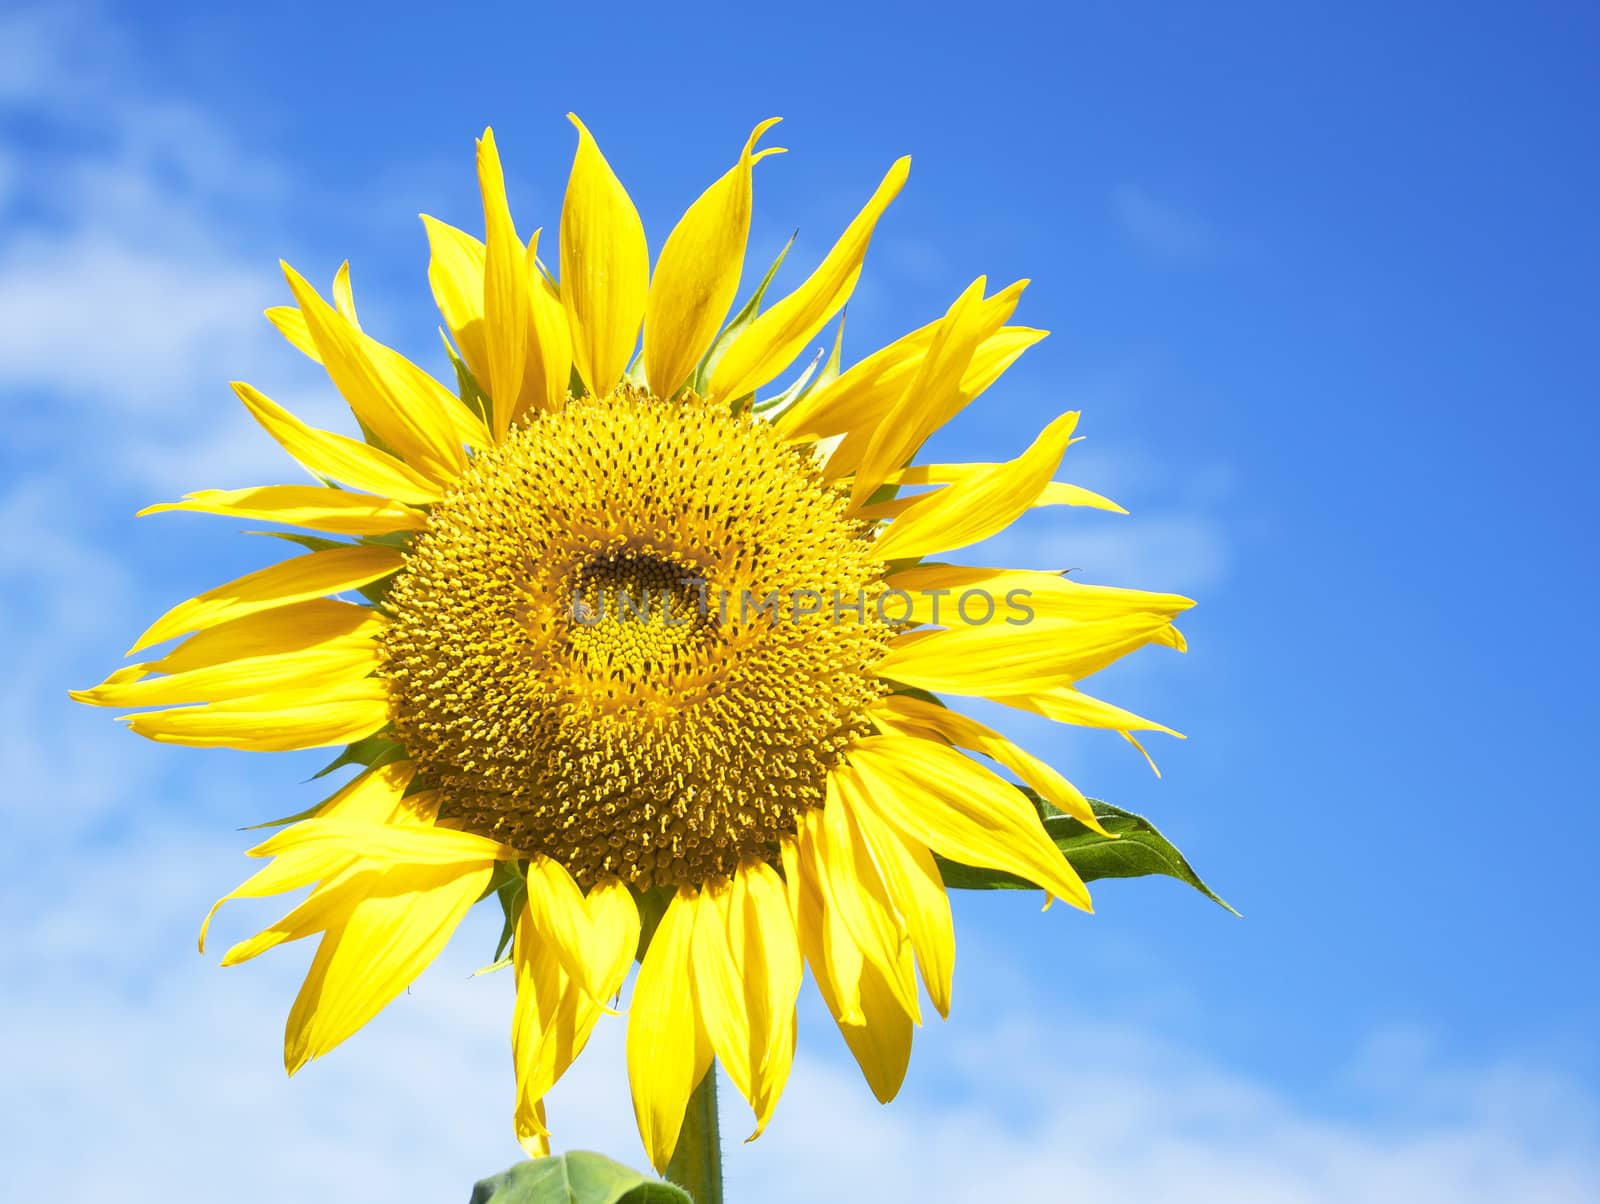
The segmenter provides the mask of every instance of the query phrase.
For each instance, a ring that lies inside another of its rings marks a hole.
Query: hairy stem
[[[690,1097],[678,1143],[666,1170],[666,1178],[685,1189],[697,1204],[724,1204],[720,1141],[715,1080],[716,1071],[714,1063]]]

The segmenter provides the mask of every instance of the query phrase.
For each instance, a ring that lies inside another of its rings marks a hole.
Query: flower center
[[[611,873],[638,887],[703,883],[751,855],[771,860],[801,811],[823,804],[826,774],[849,739],[864,730],[863,710],[883,689],[871,672],[891,633],[876,615],[882,573],[840,493],[826,485],[808,455],[784,444],[769,426],[695,399],[664,401],[626,385],[602,401],[577,399],[560,412],[533,416],[473,463],[430,516],[387,600],[394,619],[384,638],[395,725],[425,784],[441,791],[440,820],[558,859],[584,884]]]
[[[686,666],[713,633],[708,593],[702,598],[698,569],[664,557],[626,553],[604,557],[583,566],[577,573],[566,640],[575,654],[597,670],[633,675],[669,672]]]

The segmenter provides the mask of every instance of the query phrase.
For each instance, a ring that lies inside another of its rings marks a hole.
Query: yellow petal
[[[482,383],[494,401],[492,430],[497,442],[504,437],[521,392],[527,359],[531,300],[524,245],[517,234],[509,211],[502,169],[492,129],[486,128],[478,144],[478,170],[486,227],[486,253],[483,283],[483,308],[489,375]]]
[[[104,705],[138,705],[130,701],[112,701],[126,696],[122,689],[153,672],[175,675],[216,668],[228,669],[241,662],[329,650],[353,651],[364,647],[370,654],[376,651],[372,641],[389,620],[375,609],[320,598],[253,614],[199,632],[156,661],[123,667],[110,675],[100,686],[70,694],[80,702]],[[263,692],[258,688],[242,693]]]
[[[690,961],[691,987],[700,1024],[711,1047],[735,1087],[748,1102],[752,1097],[752,1068],[759,1063],[759,1051],[752,1051],[752,1033],[746,998],[729,940],[729,909],[732,887],[727,879],[709,881],[690,904],[695,917]]]
[[[796,1001],[802,978],[802,962],[794,920],[790,913],[785,885],[770,865],[752,860],[741,866],[734,876],[727,917],[727,939],[737,978],[744,990],[750,1040],[751,1090],[749,1101],[758,1121],[749,1141],[760,1135],[769,1121],[788,1079],[796,1040]]]
[[[797,864],[785,863],[802,953],[812,970],[829,1012],[840,1022],[862,1023],[859,988],[863,956],[828,898],[824,885],[824,872],[817,857],[818,832],[822,819],[822,809],[811,809],[800,818],[798,839],[783,846],[785,854],[794,858]]]
[[[209,925],[216,913],[226,902],[240,898],[261,898],[302,888],[320,880],[336,876],[351,861],[348,852],[326,847],[312,856],[274,859],[239,886],[217,900],[205,917],[199,933],[198,946],[200,952],[204,953]]]
[[[858,470],[880,426],[889,420],[890,412],[905,399],[908,375],[920,365],[920,358],[911,360],[897,375],[884,377],[873,392],[854,398],[841,398],[839,414],[830,413],[830,422],[846,421],[840,429],[849,431],[829,454],[824,467],[824,477],[831,482]],[[1048,332],[1020,326],[1004,326],[980,342],[951,401],[958,409],[985,391],[1026,348],[1046,337]],[[1022,280],[985,301],[982,305],[1012,311],[1015,296],[1027,282]],[[930,431],[947,419],[934,415]],[[930,340],[938,322],[925,328]]]
[[[892,695],[882,699],[871,708],[870,715],[881,730],[911,736],[925,736],[943,740],[990,758],[1009,769],[1048,802],[1103,835],[1107,835],[1086,797],[1054,768],[986,726],[947,708],[908,695]]]
[[[696,924],[696,895],[682,887],[666,909],[640,967],[628,1013],[627,1058],[636,1121],[649,1158],[658,1172],[664,1172],[678,1139],[689,1098],[710,1067],[712,1058],[710,1044],[699,1022],[693,993],[685,988]]]
[[[519,1106],[519,1115],[518,1140],[526,1156],[531,1159],[546,1157],[552,1152],[546,1125],[546,1110],[543,1098],[533,1102],[527,1113],[526,1121],[522,1119],[522,1113]]]
[[[341,644],[363,640],[370,641],[389,624],[387,616],[373,608],[321,597],[250,614],[205,629],[185,640],[165,656],[142,668],[163,673],[176,673],[223,664],[241,659],[304,650],[327,644]]]
[[[730,402],[754,391],[784,369],[847,302],[860,275],[866,251],[878,219],[903,186],[909,172],[909,157],[895,161],[871,198],[810,277],[801,286],[760,315],[738,336],[717,364],[707,392],[713,397]]]
[[[155,622],[134,644],[129,654],[180,635],[202,630],[266,610],[351,590],[394,573],[404,566],[404,554],[400,549],[378,546],[356,546],[321,550],[280,563],[236,579],[178,605]]]
[[[436,483],[448,482],[466,466],[460,427],[466,412],[454,396],[410,363],[365,335],[322,299],[308,282],[285,263],[283,269],[325,369],[360,421],[410,464]]]
[[[875,1095],[882,1102],[888,1102],[898,1091],[908,1064],[913,1024],[882,971],[865,959],[826,900],[820,872],[810,851],[816,841],[805,834],[821,820],[815,809],[801,819],[801,840],[782,844],[790,891],[794,894],[800,944],[824,1000]],[[910,962],[911,946],[903,946],[903,957]]]
[[[422,795],[407,796],[406,791],[415,775],[416,767],[410,760],[382,764],[362,772],[322,804],[316,812],[316,817],[365,824],[407,824],[430,823],[432,817],[419,813],[416,802]]]
[[[512,1041],[517,1093],[514,1115],[515,1132],[524,1150],[546,1144],[549,1136],[542,1105],[543,1097],[557,1078],[554,1068],[557,1041],[550,1038],[564,1011],[571,1011],[568,998],[583,995],[582,990],[568,979],[557,960],[541,941],[534,922],[524,908],[514,930],[512,958],[516,977],[516,996],[513,1013]]]
[[[124,716],[132,731],[155,741],[199,747],[224,747],[250,751],[283,751],[336,746],[364,737],[382,727],[389,719],[389,690],[381,680],[369,677],[310,688],[299,688],[198,705]]]
[[[643,357],[650,386],[657,396],[670,397],[684,384],[711,345],[737,294],[752,211],[752,167],[762,156],[780,152],[777,147],[755,154],[754,147],[761,135],[781,119],[771,118],[754,128],[736,165],[697,198],[670,234],[658,258],[645,312]]]
[[[858,452],[864,452],[867,439],[900,400],[913,374],[917,371],[941,322],[925,325],[879,350],[831,382],[803,398],[774,421],[783,437],[799,442],[814,441],[849,432],[859,432]],[[961,382],[962,393],[969,398],[978,396],[1029,346],[1045,337],[1047,332],[1026,327],[1004,326],[980,343]],[[855,470],[860,457],[846,454],[829,458],[830,477]],[[983,302],[987,306],[1000,306],[1008,296],[1004,292]]]
[[[462,230],[425,214],[421,216],[430,245],[429,280],[437,306],[468,368],[480,385],[487,388],[491,379],[484,316],[485,250],[483,243]]]
[[[515,418],[527,411],[558,411],[565,403],[569,388],[572,364],[572,347],[567,317],[559,291],[540,270],[538,259],[538,242],[541,231],[536,229],[530,240],[525,257],[531,292],[529,314],[528,359]]]
[[[893,904],[904,921],[929,995],[941,1017],[949,1014],[955,952],[953,922],[948,897],[935,860],[924,842],[909,838],[879,818],[869,805],[853,807],[855,821],[874,856]],[[848,781],[855,775],[847,765],[834,769]],[[847,796],[865,789],[858,780],[845,789]]]
[[[992,463],[914,465],[889,475],[883,484],[899,486],[936,485],[965,485],[979,474],[1005,467]],[[1049,481],[1028,504],[1029,509],[1048,506],[1063,505],[1093,508],[1119,514],[1128,513],[1119,504],[1080,486],[1066,482]],[[885,502],[859,507],[856,516],[869,520],[896,518],[931,494],[897,497]]]
[[[519,855],[508,845],[469,832],[429,826],[408,826],[367,822],[346,818],[319,817],[302,821],[280,831],[246,852],[251,857],[280,856],[291,852],[301,856],[325,847],[343,849],[373,863],[425,866],[468,866],[515,858]]]
[[[380,872],[360,863],[358,858],[347,852],[340,854],[330,848],[318,850],[312,857],[281,858],[266,869],[282,868],[282,880],[289,881],[293,870],[322,861],[327,867],[320,884],[307,899],[278,920],[248,939],[232,946],[222,958],[221,966],[228,967],[244,963],[277,946],[324,932],[343,923],[358,900],[366,896],[381,879]]]
[[[512,938],[512,962],[517,968],[517,1003],[512,1014],[512,1062],[517,1070],[517,1106],[514,1118],[518,1142],[525,1151],[547,1144],[549,1130],[544,1123],[544,1096],[561,1076],[557,1068],[557,1050],[578,1045],[579,1009],[585,992],[569,979],[525,908]],[[598,1016],[598,1006],[589,1001],[589,1011]]]
[[[353,327],[360,331],[360,325],[357,317],[350,279],[349,263],[346,259],[336,271],[332,292],[336,309]]]
[[[1001,531],[1029,508],[1045,490],[1064,453],[1080,415],[1070,411],[1051,422],[1024,454],[1015,460],[982,468],[911,505],[875,543],[874,553],[884,559],[911,558],[946,549],[964,547]]]
[[[1007,871],[1035,883],[1054,896],[1090,911],[1089,895],[1081,880],[1047,835],[1036,812],[1020,791],[956,750],[930,741],[881,736],[857,740],[846,753],[864,788],[857,800],[912,840],[921,840],[941,856],[971,865]]]
[[[1162,775],[1157,764],[1141,742],[1128,731],[1124,730],[1119,733],[1131,746],[1143,756],[1152,771],[1159,779]]]
[[[1014,696],[995,696],[994,701],[1038,714],[1057,722],[1113,730],[1125,733],[1136,731],[1157,731],[1181,739],[1187,738],[1182,733],[1070,687],[1058,687]]]
[[[335,534],[373,535],[425,528],[428,515],[391,499],[312,485],[282,485],[230,490],[203,490],[186,494],[183,501],[150,505],[139,512],[140,517],[160,512],[183,511],[222,515],[317,529]]]
[[[619,991],[635,958],[640,934],[640,920],[632,892],[617,878],[606,878],[595,885],[585,897],[590,926],[587,948],[591,977],[598,988],[596,999],[603,1001]]]
[[[1050,481],[1030,505],[1037,507],[1062,505],[1097,509],[1112,513],[1127,514],[1127,510],[1118,503],[1095,492],[1069,482]]]
[[[549,857],[537,855],[529,860],[527,875],[527,908],[533,924],[546,947],[555,954],[567,975],[597,1001],[605,998],[606,987],[592,971],[587,957],[591,926],[587,905],[582,891],[564,866]]]
[[[602,398],[618,384],[631,358],[646,308],[649,282],[649,256],[644,230],[634,206],[585,126],[574,114],[567,115],[579,132],[579,143],[568,182],[561,219],[560,250],[561,293],[571,333],[573,357],[579,374],[592,394]]]
[[[291,345],[318,364],[322,364],[321,355],[312,337],[304,315],[295,306],[275,306],[264,311],[267,318]]]
[[[261,426],[310,472],[374,494],[407,503],[432,503],[442,495],[439,486],[400,460],[365,443],[336,433],[311,428],[243,381],[232,383],[233,389]]]
[[[798,442],[810,442],[841,434],[857,426],[871,426],[882,420],[899,397],[925,355],[938,323],[930,323],[879,349],[828,384],[815,390],[787,408],[774,421],[775,428],[787,439]]]
[[[244,961],[286,940],[295,940],[342,924],[356,901],[388,889],[402,880],[391,876],[394,871],[430,870],[453,875],[489,866],[512,852],[494,842],[477,836],[431,827],[432,815],[420,811],[424,794],[403,795],[415,767],[407,763],[383,765],[359,776],[320,807],[317,818],[296,823],[249,851],[251,857],[271,857],[269,865],[212,907],[212,914],[230,898],[281,893],[321,879],[321,883],[308,899],[271,927],[232,948],[224,959],[225,966]]]
[[[988,389],[1023,352],[1048,336],[1049,331],[1023,326],[1002,326],[999,330],[982,341],[969,364],[961,384],[961,394],[970,401]],[[988,300],[990,304],[1003,308],[1009,305],[1013,288],[1019,294],[1028,281],[1019,281]]]
[[[830,772],[821,824],[802,834],[815,836],[817,860],[823,875],[821,881],[829,911],[837,915],[866,960],[881,971],[908,1016],[920,1023],[920,1009],[913,968],[902,956],[909,938],[853,814],[861,801],[848,793],[853,780]]]
[[[472,235],[424,215],[432,249],[430,275],[437,303],[474,378],[486,391],[490,388],[491,376],[484,309],[486,246]],[[524,271],[529,293],[526,351],[519,394],[510,410],[513,421],[524,412],[559,409],[566,397],[571,368],[571,346],[559,292],[545,277],[539,267],[537,248],[540,231],[535,229],[524,255]]]
[[[797,835],[785,835],[780,838],[780,859],[782,867],[785,895],[791,920],[798,934],[800,925],[801,881],[802,870]]]
[[[366,678],[380,665],[380,650],[370,638],[325,643],[306,649],[235,660],[228,663],[136,680],[105,683],[91,690],[70,692],[75,701],[110,707],[168,706],[181,703],[214,702],[297,689],[334,688]]]
[[[488,432],[481,421],[444,386],[396,351],[361,334],[350,290],[348,263],[344,263],[334,281],[336,314],[362,340],[371,366],[387,388],[409,406],[453,432],[444,442],[448,453],[451,443],[478,449],[488,446]],[[265,314],[291,343],[318,364],[325,364],[323,351],[319,346],[306,314],[299,307],[271,307]],[[376,427],[363,416],[362,403],[352,402],[352,408],[372,435],[387,445],[392,441],[381,433],[388,419],[379,414]],[[423,482],[423,488],[437,496],[439,484],[449,480],[452,474],[434,467],[429,474],[415,473]],[[379,488],[375,491],[406,501],[423,501],[429,498],[408,496],[405,488]],[[408,436],[401,432],[397,446],[411,447]],[[427,453],[419,453],[416,459],[426,467]],[[336,368],[343,360],[336,357]]]
[[[851,433],[868,439],[859,457],[852,489],[853,504],[863,503],[891,472],[905,465],[930,435],[968,404],[976,394],[969,387],[976,351],[1003,326],[1013,312],[1027,281],[1018,281],[989,299],[982,296],[986,278],[978,277],[951,306],[936,326],[917,371],[887,414],[871,430]],[[830,476],[843,469],[846,460],[853,459],[852,449],[842,446],[830,462]]]
[[[862,1019],[860,1024],[836,1018],[839,1029],[879,1103],[889,1103],[899,1092],[909,1063],[914,1023],[901,1006],[898,990],[889,977],[871,962],[862,962],[859,989]],[[904,962],[910,963],[911,951],[908,945],[903,954]],[[907,965],[900,976],[910,971]]]
[[[943,631],[917,631],[896,639],[874,669],[879,676],[933,692],[985,697],[1021,695],[1068,685],[1087,677],[1133,651],[1154,641],[1170,620],[1161,615],[1137,614],[1078,624],[1037,622],[1016,628],[1000,622]]]
[[[442,950],[457,925],[488,884],[493,868],[486,865],[474,868],[398,867],[382,875],[377,891],[355,903],[342,925],[328,930],[289,1017],[285,1040],[285,1066],[291,1074],[307,1061],[325,1054],[362,1026],[410,984]]]
[[[464,446],[476,450],[483,450],[491,445],[490,432],[476,412],[468,407],[453,390],[446,387],[404,356],[383,344],[372,341],[370,347],[375,360],[403,405],[415,408],[427,414],[430,425],[437,424],[448,429],[447,439],[453,452]]]
[[[957,597],[969,589],[986,593],[998,603],[1010,599],[1019,625],[1040,621],[1082,622],[1141,613],[1162,615],[1171,618],[1194,606],[1194,600],[1180,595],[1085,584],[1057,573],[1030,570],[989,568],[924,562],[895,570],[887,579],[887,584],[911,594],[914,608],[908,621],[916,623],[949,623],[953,603],[944,601],[944,618],[934,617],[931,604],[935,595]]]
[[[515,929],[513,957],[517,978],[517,997],[513,1023],[513,1051],[517,1077],[517,1102],[515,1124],[519,1141],[527,1152],[548,1147],[542,1099],[584,1048],[604,1007],[568,977],[531,911],[525,908]],[[632,959],[633,946],[629,947],[612,980],[618,987]],[[636,914],[633,929],[637,940]]]
[[[861,505],[895,469],[906,463],[933,430],[961,407],[961,383],[977,347],[1003,320],[983,304],[986,278],[980,275],[959,295],[932,331],[927,348],[903,391],[872,431],[852,486],[852,505]]]

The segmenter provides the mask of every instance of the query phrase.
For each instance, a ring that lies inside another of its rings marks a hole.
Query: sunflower
[[[543,1100],[641,962],[626,1010],[628,1064],[638,1129],[657,1169],[671,1157],[691,1094],[716,1058],[754,1112],[756,1134],[768,1124],[790,1071],[804,964],[878,1099],[897,1094],[924,1004],[948,1014],[953,961],[952,917],[937,858],[1011,873],[1086,911],[1090,898],[1022,788],[1100,832],[1086,797],[1046,763],[937,697],[984,698],[1058,721],[1118,731],[1169,730],[1080,691],[1081,680],[1145,644],[1184,645],[1171,620],[1191,603],[1180,596],[1092,586],[1048,573],[929,560],[997,534],[1035,505],[1117,506],[1054,477],[1079,417],[1063,413],[1011,462],[911,464],[920,447],[1046,332],[1009,323],[1026,281],[990,293],[980,277],[940,316],[841,372],[839,335],[787,389],[768,391],[846,306],[878,220],[906,181],[910,160],[897,161],[817,268],[791,294],[764,305],[772,272],[731,320],[748,236],[758,142],[775,121],[757,125],[733,166],[692,204],[651,263],[640,217],[588,131],[574,116],[579,139],[560,218],[557,277],[513,223],[492,131],[476,147],[485,240],[426,216],[431,279],[457,381],[449,388],[362,329],[344,265],[328,299],[285,264],[293,305],[267,311],[289,342],[322,365],[353,411],[362,439],[310,427],[246,383],[232,386],[248,411],[317,483],[201,491],[146,511],[198,511],[307,529],[301,553],[184,601],[152,624],[129,654],[182,640],[75,697],[124,709],[131,729],[158,742],[269,751],[349,746],[336,763],[360,767],[345,787],[249,852],[266,864],[220,902],[312,888],[280,921],[226,952],[225,965],[312,935],[320,942],[286,1025],[285,1062],[290,1074],[350,1036],[416,979],[478,900],[503,903],[514,978],[515,1132],[531,1155],[549,1150]]]

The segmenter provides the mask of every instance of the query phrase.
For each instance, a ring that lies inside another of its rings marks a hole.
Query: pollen
[[[625,384],[606,398],[573,400],[562,411],[532,415],[496,448],[479,454],[429,517],[389,595],[382,674],[389,684],[396,729],[426,784],[441,792],[440,821],[558,860],[586,885],[612,874],[637,887],[695,885],[732,872],[747,857],[776,860],[779,837],[795,831],[800,813],[823,804],[826,775],[848,742],[868,729],[863,712],[885,690],[872,672],[892,632],[877,615],[882,571],[841,493],[824,482],[811,456],[783,443],[770,426],[689,395],[668,402]]]

